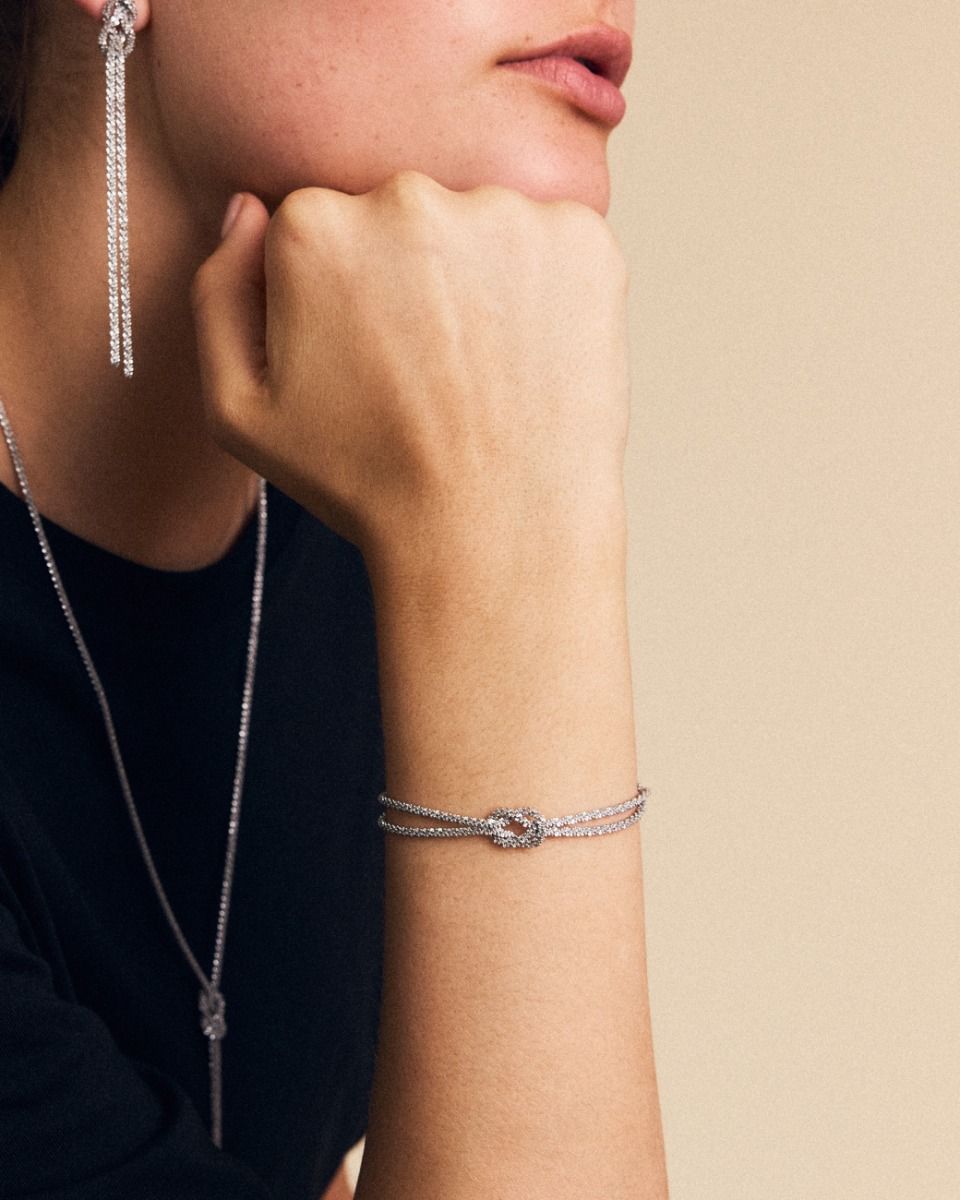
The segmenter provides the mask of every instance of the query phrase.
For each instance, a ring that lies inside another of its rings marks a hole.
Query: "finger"
[[[193,278],[191,293],[204,402],[215,423],[228,423],[262,404],[265,369],[265,304],[264,239],[270,216],[264,204],[252,193],[242,192],[231,224],[214,253],[203,263]]]

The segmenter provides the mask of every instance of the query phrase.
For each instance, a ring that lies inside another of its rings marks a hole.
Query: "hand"
[[[206,418],[217,443],[290,495],[367,555],[429,553],[443,536],[534,539],[580,530],[620,494],[630,404],[626,310],[629,272],[607,221],[589,206],[567,199],[540,201],[498,184],[455,193],[420,172],[404,170],[363,195],[310,186],[290,193],[271,216],[249,192],[228,235],[195,274],[192,291]]]

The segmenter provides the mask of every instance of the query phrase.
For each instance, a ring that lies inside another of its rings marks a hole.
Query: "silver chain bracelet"
[[[637,790],[631,798],[619,804],[560,817],[544,817],[536,808],[497,808],[483,818],[466,816],[395,800],[382,791],[378,798],[382,805],[426,817],[447,819],[458,823],[457,827],[419,827],[388,822],[382,812],[378,818],[378,826],[385,831],[413,837],[439,837],[488,836],[496,845],[506,848],[526,848],[540,845],[546,837],[588,837],[611,833],[625,828],[639,820],[644,811],[648,790],[637,785]],[[630,808],[637,810],[627,818],[597,826],[572,827],[578,823],[623,812]],[[508,828],[510,821],[523,826],[523,833],[518,834]]]

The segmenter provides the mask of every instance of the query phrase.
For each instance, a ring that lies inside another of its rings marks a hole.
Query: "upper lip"
[[[561,56],[586,59],[596,68],[597,72],[619,88],[628,73],[632,58],[632,41],[626,33],[609,25],[597,24],[572,33],[553,43],[531,50],[520,52],[500,62],[523,61],[542,57]]]

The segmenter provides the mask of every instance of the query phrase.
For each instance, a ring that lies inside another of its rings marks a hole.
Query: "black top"
[[[383,832],[377,825],[377,794],[385,786],[372,597],[360,550],[269,484],[267,560],[235,873],[224,955],[223,1150],[211,1141],[208,1044],[199,1026],[199,982],[175,939],[150,880],[123,796],[96,694],[63,612],[20,491],[0,486],[0,1197],[60,1200],[317,1200],[366,1125],[382,980]],[[44,519],[53,557],[109,703],[127,776],[157,871],[187,942],[208,977],[212,963],[238,739],[257,537],[256,510],[225,557],[200,570],[168,571],[135,564]]]

